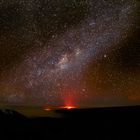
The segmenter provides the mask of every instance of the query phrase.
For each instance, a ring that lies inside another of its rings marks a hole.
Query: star
[[[129,0],[125,1],[111,2],[102,0],[96,1],[89,0],[89,2],[84,1],[79,3],[77,0],[68,3],[67,1],[48,2],[47,6],[41,2],[37,4],[33,4],[33,1],[31,1],[32,4],[23,5],[23,10],[15,11],[15,14],[20,17],[21,23],[14,16],[12,17],[6,13],[7,15],[2,21],[5,26],[1,25],[3,28],[4,35],[12,36],[10,41],[6,40],[9,46],[16,45],[10,48],[14,50],[12,53],[5,52],[9,54],[7,55],[15,56],[15,63],[2,75],[6,74],[0,80],[0,97],[3,103],[18,105],[30,105],[43,106],[46,104],[57,106],[64,106],[68,109],[72,109],[75,105],[88,106],[98,104],[109,104],[108,100],[112,103],[116,98],[115,102],[121,96],[120,92],[123,91],[122,85],[116,86],[119,80],[114,80],[117,76],[115,75],[121,75],[120,72],[114,72],[116,68],[112,58],[111,66],[106,58],[109,58],[110,54],[114,52],[119,48],[122,41],[126,41],[131,34],[135,24],[137,10],[137,2]],[[21,56],[23,57],[17,62],[16,57],[18,53],[16,49],[23,51],[18,48],[29,50]],[[105,63],[106,66],[98,68],[97,63]],[[2,56],[1,60],[3,61],[6,57]],[[73,103],[68,106],[66,102]],[[107,80],[101,79],[107,77]],[[10,23],[6,23],[7,19]],[[19,46],[23,44],[23,48]],[[6,59],[10,61],[10,57]],[[107,75],[105,72],[107,67]],[[110,86],[112,90],[108,90]],[[7,28],[10,28],[9,33]],[[104,84],[109,83],[111,84]]]

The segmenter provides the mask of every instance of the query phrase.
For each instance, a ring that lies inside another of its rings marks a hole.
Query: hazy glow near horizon
[[[69,1],[47,1],[47,4],[37,1],[35,5],[33,0],[26,3],[22,0],[24,3],[13,3],[9,1],[7,4],[0,3],[4,10],[4,14],[0,16],[7,19],[4,23],[0,25],[3,29],[3,34],[0,38],[0,67],[2,67],[0,78],[0,103],[3,104],[21,106],[43,106],[47,104],[51,106],[57,106],[66,109],[73,109],[77,107],[87,107],[110,106],[119,105],[140,104],[140,86],[140,75],[138,61],[138,50],[135,44],[131,42],[137,42],[129,39],[135,34],[134,29],[138,29],[137,20],[137,9],[139,3],[135,0],[118,0],[117,2],[113,1],[95,0],[84,1],[80,2],[76,0],[68,2]],[[18,9],[13,12],[14,16],[11,16],[9,12],[5,12],[10,9],[10,5]],[[9,9],[4,9],[4,4],[9,5]],[[21,11],[19,7],[24,7]],[[46,108],[47,111],[52,108]],[[5,54],[2,58],[2,54]]]

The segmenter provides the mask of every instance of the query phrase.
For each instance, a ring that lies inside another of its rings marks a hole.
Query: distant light
[[[52,110],[49,108],[44,109],[47,111],[48,111]]]
[[[108,55],[104,54],[104,58],[108,57],[106,56]]]
[[[78,108],[74,106],[61,106],[63,107],[59,107],[61,108],[69,110]]]
[[[66,106],[67,109],[72,109],[74,107],[70,106]]]

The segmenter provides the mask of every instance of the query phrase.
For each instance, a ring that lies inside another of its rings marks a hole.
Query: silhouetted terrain
[[[87,109],[63,110],[59,110],[55,111],[58,113],[62,113],[64,117],[60,118],[50,118],[46,117],[38,118],[27,118],[18,113],[17,112],[8,110],[4,111],[0,111],[0,120],[1,136],[8,137],[8,138],[29,139],[33,138],[33,139],[37,138],[41,140],[57,137],[57,139],[69,139],[69,138],[73,139],[77,138],[78,139],[82,138],[87,139],[113,139],[111,140],[118,139],[124,139],[129,138],[134,139],[139,136],[139,131],[138,127],[140,126],[140,106],[136,106],[134,107],[123,107],[105,108]]]

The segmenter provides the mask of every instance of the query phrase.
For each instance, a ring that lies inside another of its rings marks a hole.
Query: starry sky
[[[0,84],[0,105],[33,106],[44,106],[49,105],[53,106],[72,105],[83,107],[118,106],[125,105],[140,105],[140,69],[139,26],[140,1],[136,0],[56,0],[2,0],[0,2]]]

